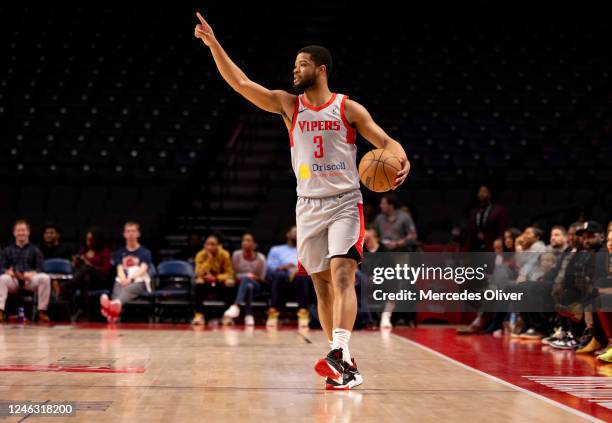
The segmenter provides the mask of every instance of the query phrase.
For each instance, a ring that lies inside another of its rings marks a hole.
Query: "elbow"
[[[238,78],[232,85],[232,87],[237,93],[242,94],[246,89],[248,85],[249,81],[248,79],[244,78]]]

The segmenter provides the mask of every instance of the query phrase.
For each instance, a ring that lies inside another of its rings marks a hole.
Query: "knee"
[[[313,279],[313,285],[314,285],[318,300],[325,303],[333,302],[333,295],[334,297],[333,289],[331,282],[323,280],[317,280]]]
[[[350,289],[353,290],[355,285],[355,279],[354,275],[353,275],[348,272],[343,270],[338,270],[340,271],[335,272],[333,280],[333,287],[336,292],[343,292]]]
[[[50,285],[50,277],[48,274],[44,273],[39,273],[34,277],[37,282],[38,283],[44,285]]]

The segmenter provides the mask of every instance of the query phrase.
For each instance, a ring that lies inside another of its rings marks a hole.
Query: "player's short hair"
[[[398,209],[399,205],[399,201],[396,195],[394,194],[384,194],[381,199],[385,199],[387,203],[391,205],[396,209]]]
[[[554,225],[551,229],[551,233],[554,230],[559,230],[564,236],[567,235],[567,231],[565,227],[561,225]]]
[[[17,219],[13,225],[13,229],[14,231],[15,227],[22,224],[26,226],[28,230],[30,230],[30,226],[26,219]]]
[[[333,62],[332,61],[332,57],[328,49],[322,46],[316,45],[311,45],[304,47],[298,51],[298,54],[303,53],[309,54],[317,67],[325,64],[327,77],[329,78],[331,74]]]
[[[124,225],[124,229],[129,226],[133,226],[136,227],[137,230],[140,231],[140,224],[138,222],[134,221],[127,221]]]
[[[57,224],[54,222],[47,222],[43,227],[43,233],[48,229],[54,229],[57,233],[61,233],[61,231]]]

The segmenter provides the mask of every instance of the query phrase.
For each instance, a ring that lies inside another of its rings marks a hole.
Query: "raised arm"
[[[284,120],[290,124],[291,122],[295,101],[295,96],[283,90],[270,90],[250,80],[242,70],[233,62],[217,40],[211,27],[199,12],[195,14],[201,23],[196,25],[194,33],[195,37],[201,39],[205,45],[209,47],[216,65],[221,75],[225,80],[233,89],[259,108],[269,112],[281,114]]]
[[[354,126],[357,130],[365,139],[378,148],[386,149],[393,155],[399,158],[402,168],[398,173],[392,188],[394,190],[402,184],[407,177],[410,167],[410,163],[404,150],[400,143],[389,137],[383,129],[379,125],[375,123],[372,117],[365,107],[358,103],[350,99],[346,101],[345,110],[345,115],[349,123]]]

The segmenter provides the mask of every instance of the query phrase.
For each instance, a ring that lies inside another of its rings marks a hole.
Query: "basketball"
[[[376,192],[385,192],[390,190],[392,186],[397,174],[402,168],[399,158],[393,155],[386,150],[382,149],[376,149],[370,151],[364,155],[359,164],[358,170],[361,182],[370,190]]]

